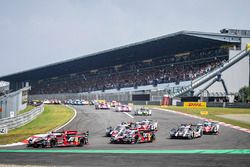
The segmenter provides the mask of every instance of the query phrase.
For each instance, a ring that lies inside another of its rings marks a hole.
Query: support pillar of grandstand
[[[204,90],[201,94],[200,99],[201,102],[208,102],[209,100],[209,96],[210,94],[208,90]],[[206,94],[205,95],[205,93],[206,93]]]

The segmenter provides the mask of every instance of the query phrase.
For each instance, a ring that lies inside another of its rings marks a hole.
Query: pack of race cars
[[[192,139],[200,137],[204,136],[202,135],[205,134],[212,134],[217,135],[219,132],[219,125],[217,122],[205,120],[201,123],[195,124],[181,124],[178,128],[174,128],[170,130],[170,137],[171,139],[178,138],[183,138]]]
[[[150,143],[156,140],[156,134],[158,130],[158,121],[150,120],[145,119],[140,121],[134,122],[122,122],[115,127],[114,128],[110,126],[106,128],[105,135],[106,137],[110,137],[110,144],[129,144],[146,143]],[[40,147],[45,148],[49,147],[53,148],[55,147],[72,146],[76,146],[81,147],[88,144],[88,138],[89,132],[80,132],[72,130],[66,130],[68,131],[57,132],[53,132],[45,134],[33,135],[27,139],[27,147],[32,147],[36,148]],[[201,137],[205,134],[212,134],[217,135],[219,132],[219,125],[217,122],[205,120],[201,123],[195,124],[181,124],[178,128],[174,128],[170,130],[170,139],[192,139]]]
[[[150,143],[156,140],[156,134],[158,130],[158,121],[154,120],[146,119],[142,119],[141,121],[131,122],[122,122],[115,126],[114,127],[110,126],[106,128],[105,132],[105,136],[110,138],[109,143],[114,144],[129,144],[146,143]],[[27,139],[27,147],[32,147],[36,148],[40,147],[44,148],[51,147],[76,146],[81,147],[88,144],[88,136],[89,132],[81,132],[73,130],[67,130],[60,132],[52,132],[45,134],[41,134],[32,136]],[[208,134],[217,135],[220,127],[218,123],[213,121],[206,120],[200,123],[196,123],[180,124],[180,126],[173,128],[169,131],[169,135],[170,139],[193,139],[202,137],[204,134]],[[114,101],[111,103],[107,103],[103,101],[98,102],[94,102],[95,109],[109,109],[113,107],[115,112],[133,112],[132,107],[128,105],[122,105],[121,103]],[[134,110],[134,116],[151,116],[152,112],[150,108],[145,107],[141,107]]]
[[[141,120],[143,121],[133,122],[127,122],[129,123],[123,122],[119,124],[114,128],[110,127],[106,128],[105,136],[107,137],[111,137],[110,142],[110,143],[115,144],[129,144],[144,143],[153,142],[156,138],[155,133],[157,132],[158,128],[158,123],[157,121],[149,120]]]
[[[141,107],[134,109],[133,108],[133,107],[129,105],[121,104],[120,102],[114,101],[110,102],[110,103],[103,101],[100,102],[96,101],[95,105],[95,109],[100,110],[100,109],[103,110],[108,110],[112,108],[113,107],[115,112],[134,112],[134,115],[137,116],[152,116],[152,110],[147,107]]]

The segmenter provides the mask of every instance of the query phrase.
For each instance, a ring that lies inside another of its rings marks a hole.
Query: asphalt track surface
[[[161,110],[153,110],[151,117],[141,116],[133,116],[133,118],[123,113],[115,112],[112,110],[95,110],[93,106],[74,106],[77,111],[78,115],[70,124],[63,128],[65,130],[75,130],[84,131],[89,130],[90,134],[89,139],[89,145],[85,145],[84,147],[65,147],[49,149],[52,150],[104,150],[111,150],[111,152],[103,154],[97,153],[86,153],[82,154],[74,153],[0,153],[0,164],[38,165],[53,166],[136,166],[217,166],[249,166],[250,162],[250,154],[218,154],[214,153],[210,154],[197,154],[193,153],[189,154],[158,154],[124,153],[112,153],[112,150],[191,150],[210,149],[214,150],[223,149],[250,149],[250,134],[226,127],[221,126],[219,135],[205,135],[201,138],[191,140],[171,139],[169,137],[169,132],[171,128],[175,128],[182,123],[196,123],[200,121],[194,118],[189,117]],[[115,126],[122,121],[138,121],[143,119],[149,119],[158,120],[159,131],[156,134],[156,141],[152,143],[136,144],[131,145],[127,144],[109,144],[109,138],[104,137],[106,127],[111,126]],[[34,150],[34,148],[25,148],[25,146],[17,146],[13,147],[9,147],[8,150],[18,150],[22,149],[30,150]]]

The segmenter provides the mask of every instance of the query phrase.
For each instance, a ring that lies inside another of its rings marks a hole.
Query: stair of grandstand
[[[208,81],[212,80],[213,79],[219,74],[226,70],[241,60],[248,55],[249,55],[249,50],[244,50],[242,51],[230,59],[226,62],[225,62],[219,67],[218,67],[212,71],[197,78],[192,81],[192,84],[184,88],[178,92],[171,95],[171,97],[178,97],[183,95],[189,92],[202,85]]]

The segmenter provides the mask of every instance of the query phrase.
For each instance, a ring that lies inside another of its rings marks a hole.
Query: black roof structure
[[[207,48],[211,48],[218,47],[225,44],[240,44],[240,40],[241,36],[232,34],[214,33],[208,33],[189,31],[181,31],[179,32],[144,41],[131,44],[124,46],[95,53],[72,59],[36,68],[29,70],[16,73],[0,77],[0,80],[3,80],[11,82],[19,82],[37,80],[63,75],[70,74],[93,69],[121,64],[123,64],[126,62],[137,61],[163,56],[172,55],[178,53],[180,53]]]

